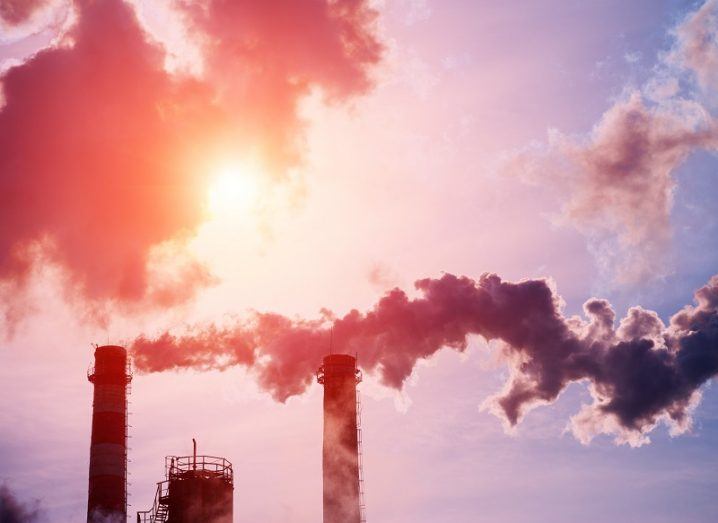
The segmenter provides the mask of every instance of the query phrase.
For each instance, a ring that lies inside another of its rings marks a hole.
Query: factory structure
[[[95,348],[95,363],[88,371],[88,379],[94,386],[90,456],[87,523],[125,523],[127,519],[127,453],[128,421],[127,398],[132,375],[126,349],[119,346],[108,345]],[[322,458],[323,482],[323,523],[365,523],[362,482],[360,406],[356,387],[363,379],[354,356],[342,354],[329,354],[317,372],[317,380],[324,388],[323,410],[324,416]],[[193,438],[193,454],[189,456],[166,456],[164,480],[158,482],[153,504],[148,510],[136,512],[136,523],[232,523],[234,479],[232,464],[226,458],[197,454],[197,444]]]
[[[89,523],[120,519],[125,522],[127,515],[127,440],[128,434],[127,397],[132,376],[126,351],[123,347],[108,345],[95,348],[95,363],[88,371],[88,379],[94,386],[90,454],[87,517]]]
[[[203,455],[197,456],[197,441],[193,439],[193,456],[169,456],[165,458],[165,479],[158,483],[153,505],[149,510],[137,512],[137,523],[233,523],[233,476],[232,465],[226,458]]]
[[[324,415],[322,460],[323,476],[323,523],[359,523],[364,521],[363,512],[360,449],[360,430],[357,385],[362,379],[361,371],[357,368],[355,356],[341,354],[332,354],[325,357],[322,365],[317,372],[317,380],[324,388],[323,411]]]

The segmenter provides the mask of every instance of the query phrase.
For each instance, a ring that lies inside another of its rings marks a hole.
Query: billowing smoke
[[[0,484],[0,522],[5,523],[36,523],[41,521],[42,513],[38,501],[31,503],[24,503],[18,500],[8,486],[4,484]]]
[[[588,236],[599,259],[599,267],[610,277],[621,283],[632,283],[662,276],[671,271],[665,256],[672,233],[670,220],[675,184],[675,172],[693,152],[700,150],[718,151],[718,123],[704,94],[718,83],[718,1],[710,0],[686,18],[674,31],[674,46],[660,60],[655,73],[641,89],[629,88],[603,115],[586,137],[578,138],[553,130],[546,145],[538,150],[531,148],[515,156],[507,171],[539,184],[551,184],[565,194],[563,218]],[[702,89],[683,88],[697,83]]]
[[[428,358],[444,347],[464,352],[471,334],[498,341],[502,354],[510,369],[510,377],[503,391],[487,401],[485,407],[513,427],[536,405],[554,402],[570,383],[586,381],[594,401],[571,420],[571,431],[584,443],[599,433],[614,434],[617,442],[637,445],[647,441],[647,433],[663,420],[678,434],[690,428],[691,410],[700,398],[700,387],[718,372],[718,276],[696,293],[697,305],[684,308],[665,326],[656,313],[635,307],[615,327],[615,313],[606,300],[590,299],[584,306],[585,318],[563,316],[560,299],[545,280],[529,280],[516,283],[502,281],[497,275],[485,274],[477,281],[447,274],[437,279],[421,279],[415,285],[421,296],[411,298],[399,288],[390,291],[366,313],[355,310],[338,319],[326,312],[323,320],[294,320],[275,314],[258,313],[233,325],[200,327],[183,334],[163,333],[154,339],[139,337],[130,348],[139,372],[156,372],[183,368],[206,369],[243,365],[251,368],[261,386],[280,402],[305,390],[312,381],[315,369],[325,354],[331,328],[336,352],[356,353],[361,367],[390,387],[401,388],[419,360]]]
[[[74,0],[76,23],[53,45],[5,72],[0,80],[3,91],[0,107],[0,287],[10,304],[39,264],[49,263],[62,268],[68,294],[84,303],[138,307],[169,306],[190,299],[196,291],[214,281],[207,269],[190,257],[182,247],[205,217],[205,195],[221,150],[243,151],[259,148],[260,162],[283,158],[275,170],[285,169],[299,160],[302,129],[296,112],[300,99],[316,87],[331,100],[344,100],[371,87],[368,69],[379,60],[380,47],[373,32],[375,13],[364,0],[288,2],[184,1],[179,3],[192,34],[202,42],[205,75],[198,77],[166,68],[168,52],[151,38],[138,21],[133,7],[123,0]],[[2,1],[3,16],[21,19],[41,3]]]
[[[6,23],[12,25],[20,24],[28,20],[35,12],[48,3],[48,0],[0,0],[0,19]]]
[[[675,184],[673,173],[696,149],[718,150],[718,122],[697,102],[684,100],[655,104],[648,101],[638,92],[634,92],[605,112],[587,142],[577,142],[558,133],[552,134],[551,149],[560,155],[562,165],[557,168],[570,188],[570,197],[564,209],[565,216],[580,229],[590,234],[617,236],[620,258],[612,264],[620,280],[633,282],[645,277],[665,272],[663,255],[671,236],[670,214]]]
[[[127,518],[124,514],[117,512],[108,512],[100,509],[96,509],[89,515],[88,520],[89,523],[126,523]]]
[[[369,68],[380,60],[382,47],[376,36],[377,11],[365,0],[296,0],[289,2],[282,0],[211,0],[203,2],[180,0],[179,4],[194,30],[202,36],[202,47],[205,57],[205,76],[216,87],[223,104],[240,119],[234,129],[237,141],[245,148],[251,147],[264,152],[264,157],[270,157],[274,170],[279,172],[298,161],[301,151],[302,123],[298,113],[299,102],[314,89],[319,89],[330,102],[340,101],[368,90],[372,85]]]
[[[707,0],[700,8],[688,17],[675,31],[676,41],[676,46],[669,55],[668,59],[679,66],[687,68],[694,73],[701,88],[707,91],[718,89],[718,0]]]
[[[153,247],[187,233],[202,217],[202,203],[196,196],[202,180],[189,168],[190,154],[198,154],[199,137],[212,131],[214,114],[203,88],[191,80],[176,81],[163,71],[163,50],[147,40],[129,6],[118,0],[77,3],[78,23],[66,37],[66,45],[45,50],[21,65],[10,69],[2,79],[5,104],[0,113],[0,188],[0,278],[15,285],[27,279],[37,261],[49,260],[66,268],[68,289],[91,300],[141,301],[169,305],[192,294],[194,289],[210,281],[206,271],[190,260],[179,270],[179,281],[151,282],[148,265]]]

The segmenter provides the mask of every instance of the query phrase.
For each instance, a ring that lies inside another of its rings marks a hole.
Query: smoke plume
[[[340,101],[364,92],[372,86],[369,71],[381,58],[382,46],[375,35],[377,12],[367,0],[297,0],[290,2],[279,0],[211,0],[204,2],[181,0],[180,5],[192,28],[202,35],[201,45],[205,55],[205,76],[216,87],[224,105],[241,119],[234,131],[241,146],[261,150],[271,159],[274,169],[280,172],[300,159],[302,122],[298,114],[298,103],[313,89],[319,89],[328,101]]]
[[[718,151],[718,124],[700,90],[680,88],[697,82],[706,91],[718,84],[718,1],[710,0],[691,14],[673,31],[674,45],[660,60],[655,73],[641,89],[629,88],[603,115],[586,137],[571,137],[552,129],[547,144],[539,150],[530,149],[515,156],[508,170],[536,183],[553,185],[565,194],[564,219],[588,236],[599,257],[599,266],[621,283],[630,283],[666,275],[670,270],[665,257],[672,234],[670,220],[675,184],[675,172],[693,152],[700,150]]]
[[[48,3],[48,0],[0,0],[0,19],[10,25],[17,25],[26,21],[39,9]]]
[[[633,307],[616,328],[614,311],[606,300],[590,299],[584,306],[585,319],[562,315],[560,298],[545,280],[529,280],[516,283],[502,281],[497,275],[485,274],[477,281],[447,274],[437,279],[421,279],[415,285],[421,296],[411,299],[399,288],[390,291],[365,313],[353,310],[339,319],[327,312],[319,321],[295,320],[274,314],[260,313],[229,326],[205,326],[180,335],[165,332],[152,339],[142,336],[134,341],[130,349],[138,372],[157,372],[181,368],[220,369],[239,364],[251,368],[261,386],[280,402],[305,390],[312,381],[315,370],[325,353],[331,328],[336,352],[357,353],[360,365],[390,387],[400,389],[419,360],[428,358],[443,348],[465,351],[471,334],[498,341],[511,375],[503,391],[486,402],[486,407],[512,427],[530,410],[539,404],[552,403],[570,383],[585,381],[594,400],[571,419],[571,431],[585,444],[598,433],[614,434],[617,442],[638,445],[648,441],[647,434],[662,420],[678,434],[690,428],[691,410],[700,398],[699,387],[718,372],[718,276],[696,293],[697,305],[683,308],[666,327],[656,313]]]
[[[66,268],[68,288],[92,300],[143,301],[174,301],[173,289],[181,290],[178,282],[158,292],[149,280],[148,264],[153,247],[187,233],[200,220],[202,202],[195,196],[201,181],[186,166],[189,160],[183,153],[197,153],[200,134],[211,132],[212,109],[201,86],[189,80],[175,81],[163,71],[163,50],[146,39],[130,7],[118,0],[77,3],[78,23],[66,37],[67,45],[44,50],[23,64],[10,69],[2,78],[5,104],[0,113],[0,193],[0,278],[14,282],[26,280],[35,262],[44,258]],[[206,284],[209,276],[191,262],[181,270],[183,283],[190,289]]]
[[[40,521],[42,514],[37,501],[31,504],[24,503],[18,500],[7,485],[2,484],[0,487],[0,522],[5,523],[36,523]]]
[[[54,46],[39,52],[3,74],[0,121],[0,289],[11,304],[38,265],[50,263],[63,269],[67,292],[84,303],[138,307],[169,306],[192,298],[196,291],[214,281],[207,269],[187,254],[183,246],[206,217],[204,195],[214,173],[210,168],[223,146],[239,152],[261,145],[261,159],[285,158],[277,168],[287,168],[299,159],[301,128],[297,114],[298,101],[316,86],[326,92],[328,98],[345,100],[371,87],[367,69],[379,60],[380,47],[373,32],[375,12],[362,0],[287,2],[184,1],[179,3],[193,34],[203,43],[206,75],[198,78],[166,68],[167,51],[142,28],[132,7],[123,0],[74,0],[76,24]],[[20,20],[42,3],[2,1],[2,15],[9,20]],[[256,136],[263,144],[251,143]]]
[[[669,55],[668,60],[676,65],[689,69],[696,77],[701,88],[707,91],[718,89],[718,0],[707,0],[700,8],[693,13],[680,25],[675,29],[676,45]]]

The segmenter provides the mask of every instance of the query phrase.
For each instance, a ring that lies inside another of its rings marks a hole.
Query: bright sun
[[[258,197],[258,181],[256,171],[248,166],[236,165],[228,165],[220,168],[208,192],[208,203],[210,212],[215,215],[224,215],[247,211],[255,204]]]

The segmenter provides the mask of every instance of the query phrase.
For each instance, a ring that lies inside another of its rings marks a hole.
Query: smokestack
[[[361,373],[356,366],[356,358],[342,354],[334,354],[324,357],[323,365],[317,372],[318,382],[324,386],[323,472],[323,523],[361,523],[360,479],[358,448],[356,385],[361,381]]]
[[[92,523],[111,521],[125,522],[127,511],[127,398],[128,386],[132,378],[125,348],[107,345],[95,348],[95,364],[88,372],[88,379],[94,386],[91,444],[90,456],[87,522]]]

